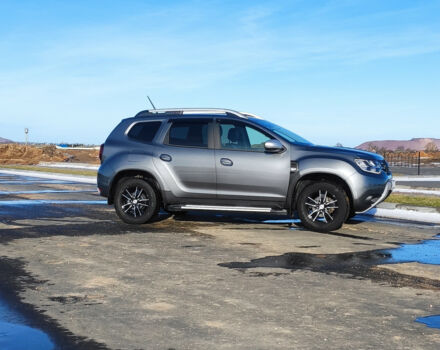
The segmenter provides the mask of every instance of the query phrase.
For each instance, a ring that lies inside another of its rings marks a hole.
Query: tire
[[[153,220],[160,208],[158,201],[158,197],[153,187],[149,183],[142,179],[136,178],[127,178],[120,181],[115,192],[114,203],[116,212],[122,221],[129,224],[143,224]]]
[[[314,182],[306,186],[299,195],[297,205],[298,216],[305,227],[313,231],[322,232],[327,232],[339,229],[347,219],[350,211],[349,200],[345,191],[340,185],[328,182],[322,181],[320,182]]]

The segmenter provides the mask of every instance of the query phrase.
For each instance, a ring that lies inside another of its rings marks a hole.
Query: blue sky
[[[317,144],[355,146],[365,141],[377,139],[408,139],[414,137],[440,137],[440,1],[371,0],[311,1],[86,1],[18,1],[0,0],[0,136],[17,141],[24,141],[24,128],[29,127],[31,142],[79,142],[100,144],[120,120],[148,107],[146,96],[150,94],[157,107],[224,107],[258,114],[288,128]]]

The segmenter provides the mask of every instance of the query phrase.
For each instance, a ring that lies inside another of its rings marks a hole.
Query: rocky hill
[[[372,141],[364,142],[355,148],[365,150],[380,149],[384,149],[389,151],[404,150],[418,151],[422,151],[426,150],[428,144],[434,144],[440,151],[440,139],[436,138],[414,138],[410,140],[392,140]]]
[[[0,137],[0,144],[13,143],[13,141]]]

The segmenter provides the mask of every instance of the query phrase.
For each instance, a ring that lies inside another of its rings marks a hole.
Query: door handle
[[[232,166],[233,164],[232,160],[227,158],[222,158],[221,157],[220,162],[223,166]]]
[[[161,160],[167,162],[171,162],[172,158],[170,155],[166,154],[161,154],[160,157]]]

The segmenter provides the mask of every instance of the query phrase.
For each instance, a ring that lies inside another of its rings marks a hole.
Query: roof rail
[[[241,118],[248,118],[247,115],[234,110],[217,108],[172,108],[168,109],[164,108],[163,109],[147,110],[142,111],[136,114],[135,117],[139,117],[152,115],[163,114],[179,114],[183,115],[188,114],[231,114]]]

